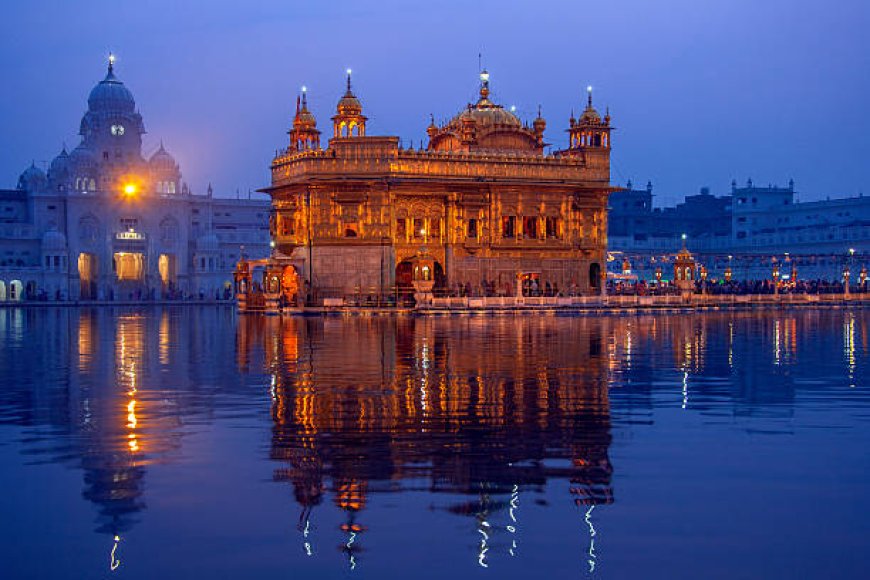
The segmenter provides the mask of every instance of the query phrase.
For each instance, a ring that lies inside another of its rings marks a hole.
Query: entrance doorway
[[[600,289],[601,277],[601,266],[596,262],[589,265],[589,280],[590,288],[596,290]]]
[[[158,270],[161,281],[163,295],[167,297],[172,295],[175,290],[177,282],[177,256],[168,254],[161,254],[158,259]]]
[[[414,291],[413,284],[413,263],[409,260],[404,260],[397,265],[395,276],[397,293],[400,297],[413,295]]]
[[[144,276],[144,255],[140,253],[116,252],[114,255],[114,268],[118,282],[141,282]]]
[[[281,279],[281,291],[284,298],[288,304],[296,305],[298,301],[299,289],[299,277],[295,267],[291,265],[289,265],[284,268]]]
[[[92,300],[96,298],[96,283],[98,272],[98,267],[97,258],[94,254],[86,253],[80,253],[78,259],[78,270],[80,282],[80,299]]]
[[[9,287],[9,301],[21,301],[23,298],[23,291],[24,287],[22,282],[19,280],[11,280]]]

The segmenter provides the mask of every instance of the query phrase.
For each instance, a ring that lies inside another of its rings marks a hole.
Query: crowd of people
[[[776,284],[770,279],[765,280],[711,280],[705,281],[699,280],[693,281],[693,291],[697,294],[726,295],[801,294],[841,294],[845,292],[844,282],[840,281],[823,279],[788,281],[782,281]],[[647,282],[643,280],[632,282],[609,280],[607,286],[608,295],[634,295],[638,296],[677,295],[682,291],[672,282]],[[850,293],[868,293],[868,283],[864,282],[851,282],[849,288]]]

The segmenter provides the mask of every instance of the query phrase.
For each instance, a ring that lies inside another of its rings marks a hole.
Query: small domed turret
[[[40,169],[35,166],[33,162],[20,176],[18,181],[17,188],[23,190],[31,192],[43,190],[47,183],[47,179],[45,173]]]
[[[589,148],[610,149],[610,135],[611,131],[609,109],[603,121],[593,104],[592,99],[592,86],[587,86],[587,105],[579,119],[575,123],[573,110],[569,122],[569,151],[575,152]]]
[[[64,181],[67,179],[69,170],[69,155],[64,145],[61,151],[52,161],[49,167],[48,176],[49,179],[55,181]]]
[[[153,154],[149,160],[149,164],[153,170],[170,171],[175,171],[178,169],[178,165],[173,156],[166,151],[161,140],[159,150]]]
[[[334,137],[338,138],[342,137],[365,136],[365,126],[367,119],[362,113],[362,106],[360,101],[354,94],[352,90],[351,79],[351,70],[347,69],[347,90],[337,105],[337,114],[332,118],[334,126]]]
[[[294,117],[292,129],[288,133],[290,136],[290,151],[303,151],[311,149],[318,149],[320,146],[320,132],[316,127],[316,118],[309,110],[307,106],[307,89],[303,85],[301,97],[297,97],[296,108],[296,113]]]

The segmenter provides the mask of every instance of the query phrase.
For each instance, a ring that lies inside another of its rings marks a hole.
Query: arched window
[[[478,235],[478,222],[477,218],[471,218],[467,220],[467,230],[466,234],[468,238],[477,239]]]
[[[83,242],[94,242],[98,239],[100,226],[98,220],[93,216],[89,215],[81,218],[78,227],[79,239]]]
[[[179,236],[179,226],[177,221],[172,217],[167,216],[160,223],[160,237],[162,242],[167,243],[173,243],[177,241]]]
[[[512,215],[506,215],[502,217],[502,238],[516,238],[516,216]]]

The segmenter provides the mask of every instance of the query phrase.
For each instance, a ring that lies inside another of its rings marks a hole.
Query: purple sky
[[[5,82],[0,97],[2,119],[0,187],[12,187],[31,159],[47,164],[65,142],[72,148],[90,88],[105,75],[105,57],[110,50],[117,54],[116,72],[134,93],[146,124],[145,153],[155,150],[161,138],[180,162],[185,178],[198,193],[211,181],[220,196],[268,185],[268,164],[276,148],[284,146],[299,86],[308,85],[310,104],[324,133],[331,131],[329,119],[342,92],[346,67],[354,69],[354,87],[370,120],[367,134],[392,134],[417,141],[424,138],[429,113],[446,120],[476,96],[479,51],[490,73],[494,98],[531,121],[540,102],[548,123],[547,140],[561,148],[571,108],[582,109],[586,84],[594,85],[596,106],[610,105],[614,126],[613,183],[654,181],[658,204],[670,203],[708,184],[717,195],[728,192],[732,178],[784,184],[793,176],[802,200],[870,193],[870,4],[864,0],[801,1],[797,0],[647,0],[528,2],[289,1],[216,0],[205,3],[153,0],[146,2],[33,0],[5,4],[0,19],[0,58]]]

